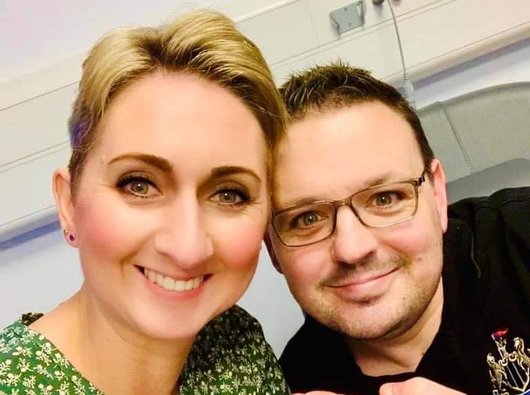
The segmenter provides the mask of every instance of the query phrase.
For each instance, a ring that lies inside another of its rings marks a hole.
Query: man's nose
[[[371,229],[362,224],[351,207],[345,205],[337,208],[335,230],[333,237],[332,254],[334,261],[350,264],[355,264],[362,261],[366,256],[375,251],[378,243],[376,236]]]
[[[167,216],[163,219],[163,223],[158,232],[155,239],[155,244],[157,251],[168,257],[176,264],[185,269],[190,269],[197,265],[202,264],[212,256],[214,252],[213,240],[207,226],[207,219],[201,210],[199,202],[192,200],[181,204],[177,204],[166,212]]]

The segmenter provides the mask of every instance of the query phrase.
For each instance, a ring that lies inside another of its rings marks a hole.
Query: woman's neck
[[[367,341],[347,340],[349,348],[353,354],[358,365],[364,374],[372,376],[392,375],[407,372],[414,372],[434,339],[440,327],[443,307],[443,288],[441,280],[429,305],[418,321],[410,328],[401,334],[390,339]]]
[[[41,333],[54,343],[78,371],[96,387],[107,395],[144,394],[177,394],[176,384],[192,345],[194,339],[169,342],[146,337],[117,322],[112,318],[106,317],[82,288],[77,294],[31,325],[31,328]]]

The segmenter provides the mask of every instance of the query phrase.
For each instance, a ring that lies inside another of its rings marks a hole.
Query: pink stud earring
[[[68,233],[67,229],[64,229],[63,232],[65,236],[68,236],[68,240],[71,242],[75,241],[75,239],[76,239],[74,234],[72,233]]]

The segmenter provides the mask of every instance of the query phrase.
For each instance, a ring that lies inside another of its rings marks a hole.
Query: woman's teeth
[[[146,268],[144,270],[144,275],[152,282],[167,290],[172,291],[180,292],[192,290],[198,288],[203,281],[205,276],[196,277],[186,281],[178,280],[168,277],[156,272]]]

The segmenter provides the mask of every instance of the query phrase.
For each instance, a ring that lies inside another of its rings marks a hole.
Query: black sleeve
[[[510,188],[501,190],[488,197],[466,199],[449,206],[449,218],[463,220],[471,230],[473,241],[473,255],[484,277],[489,276],[489,282],[490,292],[500,292],[513,294],[515,303],[530,306],[530,187]]]

